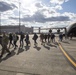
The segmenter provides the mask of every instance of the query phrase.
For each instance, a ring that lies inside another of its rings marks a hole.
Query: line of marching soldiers
[[[0,36],[0,44],[2,46],[2,51],[1,52],[0,58],[2,58],[3,55],[5,51],[5,49],[8,53],[9,56],[11,53],[10,50],[9,50],[11,46],[11,44],[13,48],[16,49],[18,47],[17,42],[19,40],[20,41],[20,45],[19,48],[23,48],[24,45],[24,39],[26,43],[26,46],[28,46],[28,44],[30,44],[30,40],[29,40],[29,34],[26,34],[26,38],[25,35],[22,32],[20,33],[20,37],[16,33],[10,33],[10,34],[7,34],[5,31],[3,32],[2,36]],[[33,39],[35,44],[37,44],[37,41],[36,41],[38,39],[38,35],[35,33],[32,39]],[[19,39],[19,38],[21,38]],[[9,46],[9,47],[8,47]]]
[[[10,48],[12,44],[12,46],[15,50],[18,46],[17,43],[18,39],[20,41],[20,45],[19,48],[23,48],[24,44],[24,39],[26,43],[26,46],[28,46],[28,44],[31,44],[29,38],[29,34],[26,34],[26,37],[21,31],[20,36],[20,38],[17,34],[13,33],[10,33],[8,36],[5,31],[4,33],[3,31],[3,35],[1,36],[0,37],[0,43],[2,47],[2,49],[1,53],[0,58],[2,57],[5,51],[5,49],[8,53],[9,56],[11,53],[9,49],[10,49]],[[43,42],[48,42],[49,44],[50,41],[55,42],[55,34],[51,33],[52,34],[47,33],[49,34],[45,34],[41,33],[40,36],[41,45],[45,43]],[[38,35],[36,33],[34,34],[32,39],[34,40],[34,44],[36,45],[37,43]],[[60,36],[61,38],[61,35]],[[7,47],[7,45],[8,45],[8,46]]]

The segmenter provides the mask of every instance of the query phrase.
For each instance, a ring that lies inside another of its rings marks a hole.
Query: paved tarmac
[[[76,71],[75,66],[71,66],[73,65],[68,62],[70,62],[61,50],[61,49],[57,43],[49,43],[51,44],[46,43],[45,45],[41,45],[40,39],[37,40],[38,44],[37,46],[34,45],[34,41],[32,39],[32,35],[30,35],[31,46],[28,47],[27,48],[25,43],[25,47],[24,45],[23,49],[16,48],[18,49],[14,50],[15,49],[11,47],[10,50],[13,53],[9,56],[8,57],[6,52],[2,58],[1,60],[0,58],[0,75],[76,75]],[[71,56],[75,63],[76,63],[75,61],[76,59],[76,38],[72,39],[74,40],[66,40],[65,42],[65,40],[62,42],[58,41],[61,43],[58,44],[62,45],[63,48],[67,53],[68,54]],[[19,41],[17,44],[19,45]],[[1,45],[0,48],[1,50]],[[58,36],[57,39],[58,40]]]

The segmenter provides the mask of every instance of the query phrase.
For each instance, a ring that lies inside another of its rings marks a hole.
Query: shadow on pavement
[[[11,57],[15,55],[15,54],[14,50],[12,50],[10,55],[7,54],[4,58],[1,58],[0,62],[4,61]]]
[[[21,53],[25,50],[21,48],[19,48],[17,54],[18,56],[19,54],[20,53]]]
[[[40,46],[39,48],[37,44],[36,43],[34,48],[38,50],[39,52],[41,48]]]
[[[39,75],[41,74],[36,74],[30,73],[26,73],[24,74],[31,75]],[[19,73],[19,75],[20,75],[20,74]]]
[[[56,42],[53,43],[56,45],[58,45],[58,43]]]
[[[26,51],[28,51],[30,48],[30,46],[25,46]]]
[[[70,39],[70,41],[76,41],[76,39]]]
[[[29,74],[32,75],[41,75],[39,74]]]
[[[48,46],[55,47],[57,48],[56,44],[58,43],[54,44],[47,43]]]
[[[50,47],[49,47],[45,45],[43,45],[43,47],[49,50],[50,50]]]
[[[68,41],[62,41],[63,43],[70,44]]]

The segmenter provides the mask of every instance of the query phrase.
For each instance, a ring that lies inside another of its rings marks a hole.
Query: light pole
[[[0,14],[0,35],[1,33],[1,12]]]
[[[20,8],[21,4],[19,0],[19,34],[21,30],[20,25],[21,27],[21,23],[20,14],[21,16]]]

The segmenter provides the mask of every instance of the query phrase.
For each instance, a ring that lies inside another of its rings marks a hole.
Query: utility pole
[[[0,14],[0,35],[1,33],[1,12]]]
[[[20,8],[21,4],[19,0],[19,34],[21,31],[21,27],[20,29],[21,25],[21,21],[20,17],[21,13]]]

